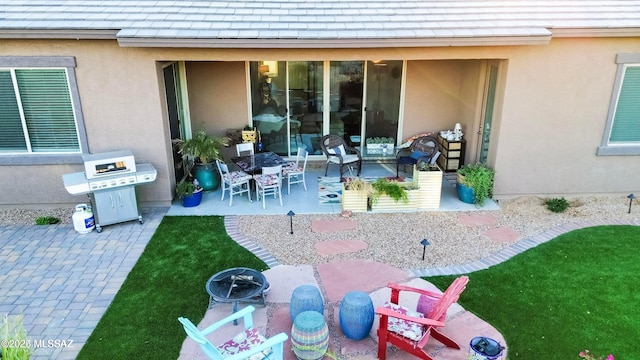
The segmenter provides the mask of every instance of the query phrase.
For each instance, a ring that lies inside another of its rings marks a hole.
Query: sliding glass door
[[[330,87],[328,100],[330,109],[329,126],[329,134],[342,136],[351,146],[360,146],[361,139],[362,120],[364,88],[364,61],[332,61],[330,64]]]
[[[319,143],[322,136],[326,134],[340,135],[351,146],[362,146],[366,137],[383,136],[392,138],[396,141],[398,128],[403,61],[259,61],[249,63],[251,84],[252,123],[260,131],[264,151],[272,151],[282,155],[295,155],[298,147],[303,146],[313,155],[322,155]]]
[[[323,111],[322,107],[323,85],[323,62],[320,61],[316,62],[296,61],[294,62],[289,62],[289,101],[289,147],[291,150],[291,154],[295,154],[299,146],[304,146],[310,154],[320,154],[320,139],[323,134]]]
[[[391,61],[367,61],[367,97],[365,111],[366,120],[363,130],[363,138],[382,137],[392,138],[396,143],[398,129],[403,62],[399,60]]]

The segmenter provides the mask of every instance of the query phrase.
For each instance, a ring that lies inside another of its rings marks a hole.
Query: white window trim
[[[597,148],[596,155],[601,156],[629,156],[640,155],[640,144],[635,144],[631,143],[625,144],[612,144],[608,142],[611,134],[614,118],[619,96],[627,65],[636,64],[640,65],[640,54],[618,54],[616,58],[617,70],[611,98],[608,111],[607,119],[600,146]]]
[[[75,71],[76,63],[75,57],[63,56],[28,56],[24,57],[20,56],[0,56],[0,67],[9,68],[50,68],[54,67],[61,68],[66,68],[72,105],[76,119],[76,123],[79,141],[80,153],[74,154],[37,154],[33,153],[15,154],[4,156],[0,156],[0,165],[35,165],[58,164],[82,164],[82,154],[88,152],[88,143],[85,124],[80,104],[80,99]]]

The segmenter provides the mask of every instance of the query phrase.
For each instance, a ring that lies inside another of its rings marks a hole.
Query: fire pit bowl
[[[230,268],[214,274],[207,282],[206,287],[206,292],[210,295],[209,308],[213,307],[220,303],[233,303],[233,312],[237,311],[239,301],[250,303],[258,303],[265,306],[265,289],[268,283],[262,273],[256,270],[248,268]]]

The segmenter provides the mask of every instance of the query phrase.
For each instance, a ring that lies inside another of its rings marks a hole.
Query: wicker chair
[[[325,170],[325,176],[327,176],[329,164],[336,164],[340,166],[340,178],[344,174],[345,166],[349,168],[357,164],[358,169],[356,174],[359,176],[361,172],[362,162],[362,157],[360,151],[352,147],[348,146],[344,139],[337,135],[326,135],[322,137],[320,144],[323,152],[327,158],[327,162]]]
[[[407,165],[414,165],[420,161],[430,162],[437,152],[438,150],[438,144],[437,139],[433,136],[428,135],[420,137],[414,140],[409,147],[398,152],[396,156],[396,177],[398,177],[399,169],[400,165],[406,166]]]

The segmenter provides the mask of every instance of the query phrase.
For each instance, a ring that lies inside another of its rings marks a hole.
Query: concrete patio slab
[[[520,234],[514,230],[510,228],[504,227],[495,228],[491,229],[481,232],[481,235],[495,242],[502,243],[510,243],[514,242],[520,238]]]
[[[284,305],[280,304],[272,310],[271,319],[269,323],[269,327],[266,334],[268,338],[282,332],[283,332],[290,336],[292,325],[292,321],[290,320],[289,309],[288,305]],[[289,338],[284,345],[284,360],[297,360],[295,354],[293,353],[291,339]]]
[[[368,248],[368,243],[362,240],[333,240],[331,241],[321,241],[314,244],[316,251],[319,255],[324,257],[334,255],[345,253],[356,252]]]
[[[309,265],[301,265],[297,266],[287,265],[280,265],[267,270],[263,273],[271,285],[271,288],[266,299],[267,303],[289,303],[294,289],[302,285],[311,285],[320,287],[315,277],[313,267]]]
[[[401,282],[409,279],[410,275],[406,272],[379,262],[358,259],[360,260],[342,260],[318,265],[317,270],[319,274],[329,302],[339,302],[347,292],[357,290],[370,292],[385,286],[389,282]]]
[[[348,220],[339,219],[335,220],[313,220],[311,224],[312,232],[318,233],[323,232],[336,232],[352,230],[357,228],[358,222],[354,220]]]
[[[357,341],[346,338],[340,329],[339,318],[339,310],[340,302],[346,290],[359,290],[369,292],[375,307],[382,306],[390,297],[390,291],[386,286],[388,282],[395,282],[436,292],[441,292],[434,285],[420,278],[408,278],[406,273],[382,263],[371,261],[338,261],[318,266],[321,280],[316,281],[311,266],[297,266],[281,265],[264,272],[273,288],[267,297],[267,309],[256,306],[254,321],[259,330],[268,337],[284,331],[290,337],[292,324],[289,314],[289,302],[292,291],[299,285],[308,284],[318,286],[326,296],[324,316],[330,329],[330,352],[344,359],[377,359],[377,339],[378,317],[374,318],[373,326],[367,338]],[[492,327],[457,304],[452,304],[447,314],[447,324],[442,332],[459,342],[462,350],[448,349],[433,339],[428,343],[426,349],[439,359],[466,359],[469,352],[469,343],[472,338],[478,336],[488,336],[504,344],[504,337]],[[231,304],[222,304],[208,310],[198,327],[203,328],[229,315],[231,310]],[[197,343],[187,338],[184,342],[179,359],[205,359]],[[208,337],[215,344],[235,335],[241,328],[228,325],[219,332],[215,332],[215,338]],[[413,356],[389,345],[386,358],[394,360],[413,360]],[[400,303],[410,308],[416,308],[419,296],[411,293],[401,293]],[[284,360],[296,360],[290,340],[284,344]],[[346,286],[336,286],[345,282]],[[372,282],[368,279],[379,279]]]
[[[481,226],[492,225],[496,223],[495,217],[491,215],[483,215],[477,214],[479,215],[459,215],[458,218],[461,224],[468,226]]]

